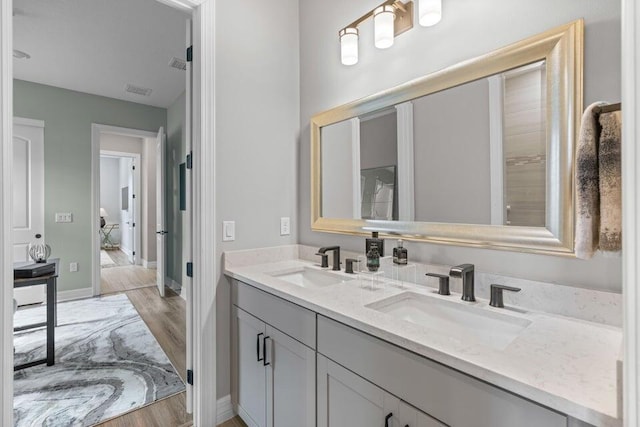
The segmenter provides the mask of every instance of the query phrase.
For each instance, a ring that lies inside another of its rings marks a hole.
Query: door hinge
[[[135,193],[134,195],[133,193],[132,198],[135,199],[136,197]]]
[[[187,382],[189,385],[193,385],[193,370],[189,369],[188,371],[187,369]]]
[[[136,252],[134,251],[132,253],[134,257],[136,254]]]
[[[192,62],[193,58],[193,46],[189,46],[187,49],[186,54],[187,62]]]
[[[132,170],[135,170],[136,168],[134,164],[132,167]]]
[[[136,225],[135,221],[132,225],[132,227],[135,227]]]
[[[193,263],[191,262],[187,262],[186,267],[186,273],[187,277],[193,277]]]
[[[186,159],[186,165],[187,169],[192,169],[192,162],[193,156],[191,151],[187,156]]]

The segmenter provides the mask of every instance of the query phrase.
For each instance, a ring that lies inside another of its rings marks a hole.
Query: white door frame
[[[640,427],[640,291],[638,287],[640,280],[640,193],[640,151],[638,147],[640,140],[640,63],[637,59],[640,55],[640,7],[635,0],[622,0],[622,109],[623,121],[622,146],[623,250],[622,254],[623,262],[624,340],[623,391],[623,417],[625,427]]]
[[[133,163],[136,167],[134,171],[134,185],[133,194],[136,195],[134,206],[134,219],[136,226],[134,232],[134,251],[137,251],[134,257],[134,263],[141,266],[142,229],[146,222],[143,222],[141,214],[142,209],[139,203],[142,199],[140,198],[142,194],[141,185],[141,154],[108,150],[100,150],[99,157],[105,156],[115,158],[129,158],[133,159]],[[100,295],[100,280],[97,283],[98,292],[96,293],[94,287],[94,296]],[[100,174],[98,170],[97,180],[99,181],[98,190],[100,189]],[[98,191],[97,199],[100,204],[100,192]],[[97,268],[101,270],[98,256]],[[99,210],[101,206],[98,207],[98,221],[100,221]],[[92,267],[96,259],[92,257]]]
[[[91,127],[91,215],[93,227],[91,236],[93,252],[91,267],[93,280],[92,287],[93,296],[99,296],[101,291],[101,284],[100,275],[101,271],[100,262],[100,158],[101,153],[116,153],[112,151],[100,149],[100,143],[101,135],[106,134],[113,134],[132,137],[143,138],[155,138],[155,133],[147,131],[93,123]],[[136,159],[138,166],[136,169],[136,180],[134,192],[140,194],[140,180],[141,158],[140,154],[135,153],[119,152],[117,155],[132,157]],[[136,251],[140,252],[141,234],[142,225],[140,213],[140,209],[136,209],[135,216],[136,224],[140,225],[135,231],[135,240],[134,244]]]
[[[194,96],[193,111],[193,186],[194,214],[193,235],[198,237],[193,240],[194,270],[192,300],[193,314],[194,425],[201,427],[213,425],[212,420],[217,420],[216,395],[216,318],[215,297],[218,278],[215,245],[216,240],[215,165],[215,99],[214,95],[215,77],[215,34],[214,27],[216,15],[214,0],[158,0],[179,9],[192,11],[194,24],[193,65],[194,71],[193,92]],[[2,141],[0,158],[0,283],[12,283],[12,230],[11,211],[13,96],[13,28],[12,24],[13,0],[3,0],[0,4],[0,134]],[[13,425],[13,309],[12,287],[3,285],[0,291],[0,425],[8,426]]]

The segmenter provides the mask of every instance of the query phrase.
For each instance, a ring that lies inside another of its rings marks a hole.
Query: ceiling
[[[165,108],[171,105],[185,89],[185,72],[168,66],[172,56],[185,60],[185,41],[187,13],[178,10],[154,0],[14,0],[14,48],[32,55],[30,59],[14,60],[14,77],[18,79]],[[126,84],[152,89],[150,96],[132,94],[125,91]]]

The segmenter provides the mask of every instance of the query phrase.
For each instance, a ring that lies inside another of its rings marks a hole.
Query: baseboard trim
[[[89,298],[93,296],[93,290],[90,286],[89,288],[84,288],[75,290],[63,291],[57,292],[57,300],[58,302]]]
[[[228,395],[223,397],[217,401],[217,425],[221,424],[227,421],[235,416],[235,414],[231,400],[231,396]]]
[[[176,288],[180,288],[181,290],[180,295],[186,302],[186,292],[184,292],[184,288],[178,283],[170,277],[166,276],[165,279],[165,286],[169,287],[173,289]]]
[[[157,269],[157,261],[148,261],[144,259],[142,259],[142,266],[147,269]]]

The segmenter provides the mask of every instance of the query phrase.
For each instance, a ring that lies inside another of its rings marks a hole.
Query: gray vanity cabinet
[[[234,284],[233,333],[232,337],[234,382],[233,401],[238,413],[249,427],[315,427],[315,409],[316,405],[315,386],[316,371],[315,350],[290,336],[270,324],[283,322],[285,317],[289,317],[287,324],[294,331],[302,325],[301,331],[306,331],[305,316],[298,317],[302,308],[243,284]],[[244,309],[255,307],[258,312],[275,304],[279,310],[269,310],[260,314],[267,318],[259,318]],[[315,314],[313,313],[314,323],[313,331],[315,335]]]
[[[317,366],[318,427],[340,427],[345,426],[356,427],[445,427],[445,425],[432,418],[387,392],[323,356],[318,353]]]

